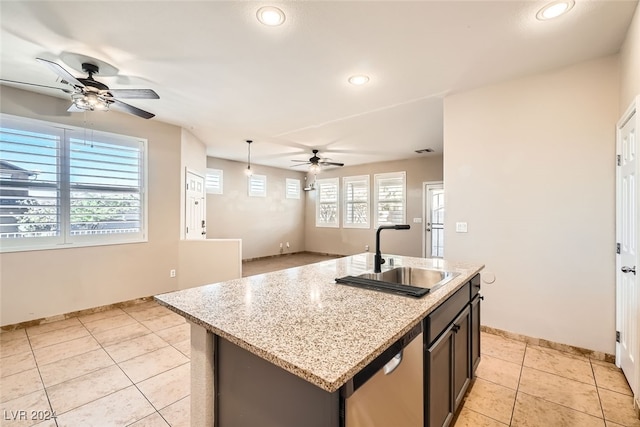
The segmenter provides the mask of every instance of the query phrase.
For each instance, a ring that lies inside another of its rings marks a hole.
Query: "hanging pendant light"
[[[253,173],[251,169],[251,143],[254,141],[250,140],[246,140],[246,141],[248,145],[248,164],[246,170],[245,168],[245,173],[247,176],[251,176]]]

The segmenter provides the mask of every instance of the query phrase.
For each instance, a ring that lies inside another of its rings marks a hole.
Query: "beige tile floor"
[[[130,426],[189,426],[189,327],[183,318],[151,301],[130,307],[100,312],[0,334],[0,426],[57,426]],[[640,427],[640,422],[634,415],[630,390],[619,370],[613,365],[482,333],[482,360],[477,372],[478,376],[455,423],[456,427],[510,426],[571,427],[601,426],[606,427]],[[244,264],[245,276],[327,259],[312,254],[253,261]]]
[[[467,395],[454,427],[498,427],[502,426],[535,427],[640,427],[640,421],[634,412],[631,391],[621,371],[612,364],[551,349],[531,345],[482,332],[481,343],[481,362],[477,371],[477,378]]]

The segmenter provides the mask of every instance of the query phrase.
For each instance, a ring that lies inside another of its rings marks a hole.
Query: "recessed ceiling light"
[[[270,26],[278,26],[285,22],[285,16],[284,12],[280,9],[272,6],[266,6],[261,8],[257,12],[257,19],[265,25]]]
[[[555,1],[546,5],[538,11],[536,15],[537,19],[542,20],[546,20],[553,19],[562,15],[566,13],[573,8],[575,4],[575,0],[562,0],[558,1]]]
[[[370,80],[368,76],[364,75],[356,75],[349,77],[348,82],[354,85],[361,85],[366,84]]]

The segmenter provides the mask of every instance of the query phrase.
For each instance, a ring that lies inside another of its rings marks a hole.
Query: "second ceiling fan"
[[[290,167],[295,167],[305,165],[310,165],[310,171],[316,173],[320,171],[322,166],[335,166],[340,167],[344,166],[344,163],[328,161],[331,159],[324,159],[318,156],[319,150],[313,148],[312,152],[313,156],[307,160],[290,160],[293,162],[299,163]]]

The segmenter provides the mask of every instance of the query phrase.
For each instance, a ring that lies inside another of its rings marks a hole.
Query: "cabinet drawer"
[[[468,282],[457,291],[426,318],[425,332],[426,334],[426,341],[429,345],[438,337],[464,308],[470,302],[470,292],[471,282]]]

